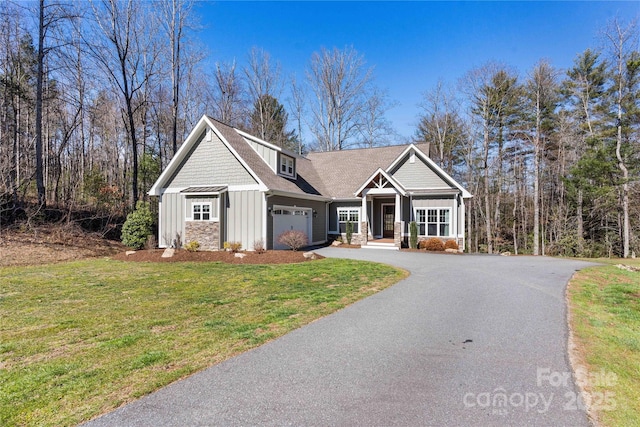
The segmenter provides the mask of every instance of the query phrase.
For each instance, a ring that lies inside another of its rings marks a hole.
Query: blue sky
[[[327,48],[352,46],[363,55],[369,66],[373,66],[376,85],[387,90],[398,106],[388,112],[388,117],[400,135],[410,138],[415,128],[422,93],[434,87],[439,79],[453,85],[468,71],[489,61],[501,62],[513,67],[523,76],[543,57],[562,70],[570,67],[577,54],[590,47],[597,48],[602,45],[599,33],[615,15],[623,19],[640,16],[640,1],[616,2],[533,2],[432,2],[428,1],[398,2],[365,1],[353,2],[329,1],[322,2],[270,1],[220,1],[197,3],[204,27],[199,36],[208,50],[210,63],[235,60],[243,66],[252,45],[262,48],[280,63],[284,76],[295,74],[301,79],[312,53],[323,47]]]

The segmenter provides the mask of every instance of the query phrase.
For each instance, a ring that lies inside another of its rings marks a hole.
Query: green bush
[[[148,204],[142,201],[138,201],[136,205],[136,209],[128,215],[122,228],[121,239],[123,244],[128,247],[135,249],[142,249],[147,242],[148,236],[152,234],[153,224],[153,217]]]
[[[409,226],[410,236],[409,244],[411,249],[416,249],[418,244],[418,227],[416,222],[412,221]]]
[[[346,236],[347,244],[351,245],[352,238],[353,232],[353,224],[349,221],[347,221],[346,226]]]

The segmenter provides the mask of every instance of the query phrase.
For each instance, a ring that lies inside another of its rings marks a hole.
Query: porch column
[[[361,245],[366,245],[368,240],[368,222],[367,197],[366,190],[364,190],[362,196],[362,205],[361,210],[360,227],[361,241]]]
[[[402,206],[400,193],[396,192],[395,199],[395,208],[394,231],[394,243],[397,248],[401,247],[402,241],[403,224],[402,219],[401,212]]]

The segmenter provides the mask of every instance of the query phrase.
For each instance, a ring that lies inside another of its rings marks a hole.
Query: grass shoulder
[[[232,265],[220,263],[133,263],[101,258],[53,265],[0,268],[0,319],[0,425],[75,425],[155,390],[171,382],[257,346],[385,288],[405,277],[407,272],[387,265],[351,260],[326,259],[298,264],[266,265]]]
[[[576,273],[568,288],[571,327],[578,352],[578,363],[587,370],[584,380],[584,385],[589,397],[592,416],[596,418],[601,425],[612,426],[640,425],[640,272],[621,269],[615,264],[622,264],[633,267],[640,267],[640,260],[611,260],[600,259],[591,261],[601,262],[605,265],[588,268]]]

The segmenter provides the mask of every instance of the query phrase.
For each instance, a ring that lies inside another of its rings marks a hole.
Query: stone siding
[[[200,250],[209,251],[219,250],[220,248],[219,222],[205,221],[187,221],[185,224],[185,235],[184,244],[188,243],[192,241],[197,241],[200,245]]]
[[[403,222],[395,222],[394,225],[394,245],[399,248],[402,247],[402,243],[403,239],[402,236]]]

